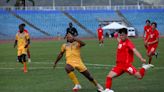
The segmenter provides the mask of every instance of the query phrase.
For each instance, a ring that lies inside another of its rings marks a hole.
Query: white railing
[[[154,6],[148,5],[131,5],[123,6],[125,5],[121,5],[117,6],[54,6],[56,7],[50,6],[35,6],[25,7],[21,7],[5,6],[1,6],[0,9],[4,9],[17,10],[119,10],[123,9],[127,10],[136,9],[140,10],[143,9],[164,9],[164,5],[152,5]]]

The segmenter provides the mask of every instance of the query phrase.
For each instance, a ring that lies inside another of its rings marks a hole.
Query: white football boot
[[[149,64],[149,66],[153,68],[155,66],[153,64]]]
[[[144,68],[146,70],[147,70],[152,67],[152,66],[148,64],[145,64],[141,67]]]
[[[113,90],[109,89],[105,89],[105,90],[101,92],[115,92]]]
[[[73,89],[73,92],[76,92],[82,88],[80,84],[76,84]]]
[[[29,57],[28,60],[29,64],[31,61],[31,59]]]

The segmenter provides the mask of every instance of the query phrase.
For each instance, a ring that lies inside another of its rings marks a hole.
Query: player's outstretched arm
[[[57,57],[54,63],[53,68],[55,69],[56,66],[58,62],[63,56],[64,52],[60,52]]]
[[[136,48],[133,48],[133,51],[135,55],[139,58],[141,62],[146,63],[146,59],[143,58],[141,54],[140,54]]]
[[[14,44],[14,48],[15,48],[17,44],[17,40],[15,40]]]
[[[76,37],[73,37],[75,38],[73,39],[79,43],[81,47],[86,45],[83,41]]]

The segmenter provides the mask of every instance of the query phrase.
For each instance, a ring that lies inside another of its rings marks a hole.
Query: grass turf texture
[[[72,92],[73,84],[71,80],[68,77],[64,69],[65,61],[64,57],[60,62],[55,70],[52,68],[54,60],[55,60],[60,49],[61,44],[66,41],[32,41],[30,50],[31,52],[31,58],[32,62],[28,64],[29,72],[25,74],[22,70],[23,65],[16,62],[16,49],[13,48],[13,43],[0,44],[0,92]],[[156,67],[147,71],[145,77],[141,80],[136,79],[132,76],[130,76],[126,73],[117,78],[113,79],[113,83],[112,88],[115,92],[164,92],[164,77],[163,79],[164,71],[164,44],[164,38],[161,38],[159,43],[158,50],[160,54],[157,60],[154,56],[152,62]],[[104,86],[106,78],[106,76],[113,66],[109,65],[115,65],[115,54],[117,46],[116,40],[112,39],[106,39],[104,46],[100,47],[98,44],[97,40],[84,40],[87,45],[81,49],[81,55],[83,60],[91,73],[98,82]],[[83,89],[78,92],[96,92],[96,88],[82,75],[76,71],[75,72],[81,84]],[[132,39],[136,47],[146,59],[146,53],[145,49],[143,45],[143,40],[140,38],[136,39]],[[135,58],[134,66],[139,68],[142,64],[136,56]],[[100,65],[94,65],[98,63]]]

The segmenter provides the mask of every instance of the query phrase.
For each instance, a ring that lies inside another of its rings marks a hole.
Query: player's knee
[[[74,71],[74,69],[66,66],[65,69],[66,72],[69,73],[73,71]]]
[[[22,57],[20,56],[18,56],[18,59],[21,64],[22,62]]]
[[[136,78],[141,79],[142,79],[142,77],[140,73],[138,72],[137,71],[134,75]]]
[[[109,74],[105,77],[109,77],[112,78],[117,76],[118,75],[114,72],[113,71],[109,72]]]
[[[24,62],[26,62],[26,55],[24,54],[22,55],[23,61]]]

